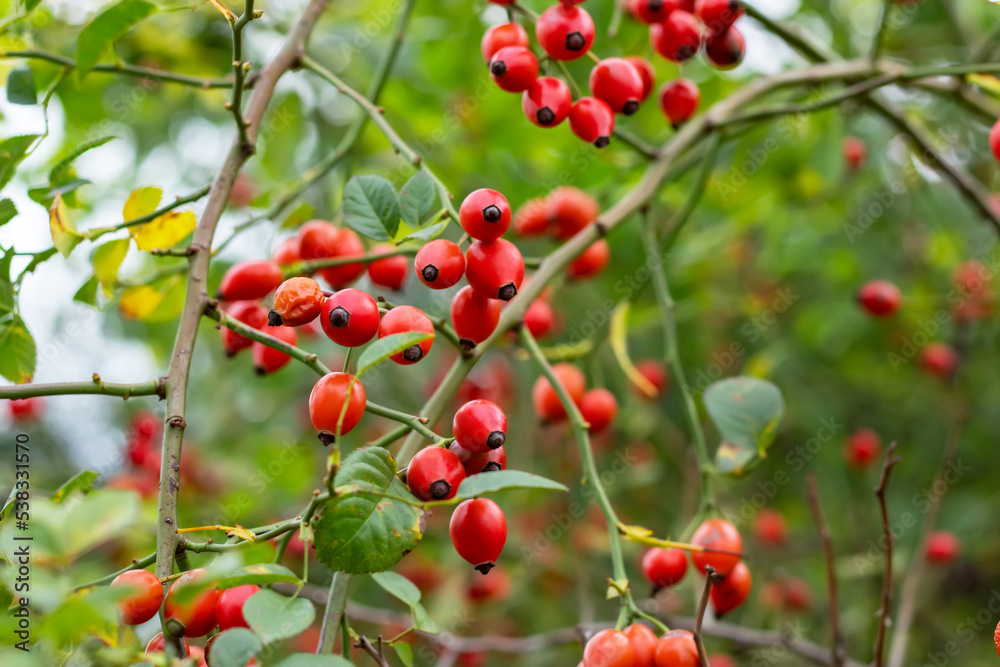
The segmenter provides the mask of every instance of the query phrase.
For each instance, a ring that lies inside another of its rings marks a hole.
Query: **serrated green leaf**
[[[433,333],[419,332],[406,332],[382,337],[366,348],[359,359],[356,374],[359,379],[363,373],[378,364],[403,351],[428,339],[433,337]]]
[[[34,76],[30,67],[26,65],[11,71],[6,82],[7,99],[11,104],[28,105],[33,105],[37,103],[37,95]]]
[[[67,155],[60,159],[51,169],[49,175],[49,180],[50,184],[57,185],[65,182],[70,178],[73,171],[71,167],[73,162],[87,152],[103,145],[116,138],[113,134],[90,141],[86,142],[75,148]]]
[[[230,588],[246,584],[259,585],[282,583],[301,584],[300,578],[287,568],[281,565],[273,563],[260,563],[247,566],[217,581],[217,588]]]
[[[34,374],[36,361],[36,349],[34,340],[21,318],[16,316],[11,319],[0,324],[0,374],[8,380],[17,384],[22,384],[30,382]]]
[[[371,491],[336,495],[327,502],[316,528],[316,546],[318,559],[333,570],[354,574],[368,574],[388,570],[419,543],[424,531],[424,514],[409,504],[384,497],[386,493],[402,498],[410,497],[410,492],[396,477],[396,464],[391,455],[381,447],[363,447],[346,456],[334,479],[335,488],[357,483],[370,487]]]
[[[83,470],[65,483],[50,496],[50,500],[58,504],[63,502],[71,493],[78,491],[85,493],[89,492],[94,481],[98,477],[98,473],[91,471]]]
[[[38,135],[20,135],[3,140],[0,144],[0,189],[6,186],[13,176],[16,170],[17,166],[25,156],[32,143],[40,136]]]
[[[221,632],[218,637],[213,640],[211,648],[211,655],[212,667],[245,667],[252,658],[264,648],[260,639],[252,632],[245,628],[238,627]]]
[[[353,230],[366,237],[381,241],[391,240],[396,234],[400,220],[400,208],[395,189],[386,178],[376,175],[371,174],[352,177],[345,186],[343,206],[345,224]]]
[[[396,652],[398,657],[405,667],[413,667],[414,663],[412,647],[404,641],[399,641],[392,645],[392,647]]]
[[[307,653],[301,653],[292,655],[278,663],[273,667],[353,667],[353,663],[340,656],[330,655],[319,655]]]
[[[308,628],[315,618],[315,608],[312,602],[304,598],[288,598],[268,589],[263,589],[247,599],[243,608],[243,614],[250,627],[266,645],[278,640],[296,636]]]
[[[96,276],[92,276],[77,290],[72,299],[77,302],[96,307],[97,305],[97,293],[100,283]]]
[[[158,10],[157,6],[145,0],[122,0],[103,11],[84,26],[77,40],[77,75],[82,79],[97,63],[101,57],[117,39],[123,35],[135,24]]]
[[[436,237],[446,229],[448,222],[440,222],[428,226],[405,234],[400,238],[395,239],[397,244],[407,240],[414,240],[429,241]]]
[[[118,272],[130,246],[130,241],[127,237],[105,243],[95,249],[92,260],[95,276],[104,290],[104,295],[110,297],[118,277]]]
[[[766,457],[766,450],[774,440],[777,426],[783,416],[784,406],[781,394],[775,385],[764,380],[750,377],[735,377],[715,382],[706,389],[703,395],[705,408],[720,434],[722,441],[716,452],[716,465],[721,473],[737,476],[743,474],[760,458]]]
[[[429,214],[436,199],[436,191],[433,182],[425,171],[418,171],[404,184],[399,193],[399,206],[402,219],[408,224],[414,227],[419,227]]]
[[[567,487],[555,481],[527,472],[515,470],[500,470],[470,476],[465,478],[460,484],[455,499],[465,499],[500,491],[516,489],[541,489],[561,491],[568,491]]]
[[[15,204],[9,198],[0,199],[0,226],[4,225],[17,215],[17,210]]]
[[[410,580],[403,576],[391,571],[387,571],[372,574],[372,579],[387,592],[409,606],[419,603],[421,598],[421,591]]]

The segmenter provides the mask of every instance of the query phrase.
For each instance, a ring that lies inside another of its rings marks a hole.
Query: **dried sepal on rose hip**
[[[272,327],[284,326],[291,327],[301,326],[313,321],[321,312],[325,298],[324,292],[318,283],[313,279],[304,277],[293,277],[283,282],[276,291],[272,308],[268,315],[268,324]]]

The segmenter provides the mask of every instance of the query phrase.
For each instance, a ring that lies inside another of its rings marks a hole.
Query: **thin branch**
[[[231,88],[233,84],[232,80],[195,77],[127,64],[97,64],[92,68],[92,72],[112,73],[181,84],[204,89],[221,88]],[[71,69],[75,69],[76,61],[70,58],[42,51],[32,50],[8,50],[0,52],[0,59],[13,58],[22,58],[47,61]]]
[[[347,601],[347,589],[352,575],[341,572],[334,572],[328,591],[322,623],[317,653],[322,654],[332,654],[335,645],[337,632],[340,625],[341,619],[344,615]],[[349,647],[345,645],[341,649],[346,653]]]
[[[236,20],[231,22],[233,37],[233,57],[234,81],[232,98],[228,106],[232,113],[238,129],[240,145],[243,151],[254,152],[254,145],[250,142],[247,132],[249,125],[243,114],[242,107],[242,96],[247,73],[251,64],[243,61],[242,39],[244,30],[247,24],[259,15],[254,10],[254,0],[245,0],[243,14]]]
[[[44,384],[28,384],[0,387],[0,399],[19,399],[42,396],[75,395],[103,395],[119,397],[125,399],[142,396],[157,396],[163,399],[165,395],[166,378],[138,383],[127,384],[105,383],[96,372],[90,382],[75,382]]]
[[[335,257],[310,260],[283,267],[285,278],[300,275],[310,275],[321,269],[355,263],[368,263],[383,259],[399,256],[411,256],[416,254],[419,248],[397,248],[396,250],[353,257]]]
[[[211,186],[206,186],[188,195],[176,198],[167,204],[146,215],[142,216],[109,226],[92,228],[82,233],[88,240],[93,241],[106,234],[149,222],[158,217],[185,204],[197,201],[209,194]]]
[[[382,667],[389,667],[389,663],[385,658],[381,650],[373,645],[371,643],[366,637],[362,635],[357,643],[353,644],[356,648],[360,648],[364,650]],[[379,636],[379,644],[381,647],[381,636]]]
[[[717,575],[713,567],[707,566],[705,569],[705,582],[698,606],[696,614],[693,634],[698,651],[701,667],[709,667],[709,665],[703,639],[703,622],[709,603],[712,586],[716,581],[717,578],[721,580],[721,576]]]
[[[878,60],[886,34],[889,29],[888,21],[894,5],[894,0],[883,0],[870,52],[870,58],[873,63]]]
[[[828,526],[823,513],[820,501],[817,478],[815,472],[811,472],[807,478],[807,493],[809,505],[822,542],[826,562],[828,593],[828,618],[831,634],[831,666],[836,667],[841,667],[846,657],[846,650],[839,620],[838,585],[834,550]]]
[[[896,448],[896,442],[892,442],[886,450],[884,463],[878,485],[875,489],[875,494],[878,500],[883,530],[883,539],[885,543],[885,567],[883,584],[881,596],[881,608],[879,614],[879,625],[875,641],[873,667],[884,667],[884,647],[886,630],[890,622],[890,615],[892,584],[892,572],[893,536],[886,501],[886,493],[892,470],[900,461],[900,458],[893,456]]]

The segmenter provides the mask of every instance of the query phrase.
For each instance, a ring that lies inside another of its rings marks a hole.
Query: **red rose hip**
[[[539,66],[537,59],[530,49],[524,46],[509,46],[499,49],[491,58],[489,64],[489,71],[494,82],[503,90],[509,92],[523,92],[529,89],[538,78]]]
[[[465,403],[456,413],[453,420],[453,432],[457,443],[464,449],[474,454],[479,454],[496,449],[504,445],[506,439],[507,423],[506,415],[500,407],[487,400],[477,399]]]
[[[320,434],[320,440],[325,444],[330,444],[338,431],[338,422],[340,422],[340,435],[347,434],[356,426],[363,416],[366,405],[366,393],[363,385],[351,375],[343,372],[332,372],[319,379],[314,386],[309,397],[309,411],[312,424]]]
[[[430,337],[419,343],[411,346],[389,358],[399,365],[410,365],[418,362],[428,354],[432,346],[434,337],[434,330],[432,322],[423,312],[413,306],[397,306],[383,316],[378,331],[379,338],[394,334],[410,332],[421,332],[430,334]]]
[[[347,288],[337,292],[326,300],[320,315],[320,323],[324,332],[333,342],[345,347],[358,347],[370,341],[377,334],[380,322],[378,306],[372,297],[363,291],[351,288]]]
[[[606,147],[610,142],[610,138],[613,132],[615,123],[613,110],[606,102],[595,97],[583,97],[572,105],[568,118],[571,131],[579,138],[600,148]]]
[[[489,61],[496,52],[505,47],[514,46],[526,47],[530,44],[526,30],[519,24],[514,22],[494,25],[487,29],[481,40],[481,50],[484,60]]]
[[[471,349],[488,338],[496,328],[500,317],[501,306],[499,301],[485,296],[475,290],[470,286],[466,286],[457,292],[452,301],[450,310],[452,325],[460,340],[461,345],[466,349]]]
[[[439,239],[430,242],[423,246],[415,257],[414,268],[417,276],[426,286],[436,290],[446,289],[458,283],[464,275],[466,260],[461,248],[453,242],[445,239]],[[507,215],[509,221],[509,207]]]
[[[566,83],[559,79],[545,76],[537,78],[528,89],[522,94],[522,110],[531,122],[540,127],[554,127],[563,122],[569,115],[572,103],[572,95]]]
[[[469,247],[466,253],[466,277],[470,285],[483,296],[508,301],[513,299],[521,285],[524,275],[524,260],[515,245],[503,239],[497,239],[493,241],[475,241]]]
[[[659,98],[661,110],[674,127],[677,127],[694,115],[698,108],[700,100],[700,91],[696,84],[686,78],[680,78],[664,84],[660,89]]]
[[[586,11],[578,7],[568,7],[559,3],[550,7],[541,14],[536,23],[535,32],[538,43],[547,54],[556,60],[567,61],[575,60],[585,55],[592,45],[595,35],[595,27],[592,19]]]
[[[128,625],[138,625],[146,622],[156,615],[164,598],[163,587],[158,578],[149,571],[136,569],[125,572],[117,576],[111,583],[111,587],[130,591],[127,596],[118,601],[121,622]]]
[[[485,575],[494,567],[506,541],[507,533],[507,524],[503,512],[495,502],[486,498],[477,498],[464,501],[455,509],[450,521],[449,532],[453,545],[460,556]]]
[[[606,102],[615,112],[630,115],[637,111],[644,91],[642,76],[633,64],[623,58],[606,58],[595,65],[590,74],[589,81],[589,87],[593,96]]]
[[[511,211],[509,203],[502,193],[488,188],[481,188],[470,193],[462,202],[459,212],[459,220],[462,227],[472,238],[481,241],[492,241],[503,235],[510,226],[511,218]]]

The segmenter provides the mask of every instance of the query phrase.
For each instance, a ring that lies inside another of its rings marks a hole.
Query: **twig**
[[[158,217],[185,204],[197,201],[209,194],[211,186],[206,186],[191,194],[176,198],[167,204],[146,215],[142,216],[109,226],[92,228],[83,233],[88,240],[93,241],[106,234],[149,222]]]
[[[122,74],[135,77],[177,83],[204,89],[217,88],[230,88],[233,84],[232,80],[195,77],[127,64],[96,64],[91,71],[96,72]],[[0,52],[0,59],[13,58],[20,58],[40,60],[51,62],[67,68],[75,69],[77,63],[73,59],[46,52],[34,50],[9,50]]]
[[[43,384],[25,384],[0,387],[0,399],[20,399],[41,396],[76,395],[104,395],[120,397],[124,399],[141,396],[158,396],[162,399],[165,393],[166,378],[139,383],[125,384],[105,383],[96,372],[90,382],[74,382]]]
[[[701,667],[709,667],[707,656],[703,640],[703,621],[708,607],[712,585],[716,582],[717,575],[714,568],[710,566],[706,566],[705,571],[705,582],[698,606],[696,614],[693,634],[698,651]]]
[[[877,61],[885,38],[885,35],[888,31],[888,21],[894,5],[894,0],[883,0],[870,53],[870,58],[872,62]]]
[[[873,667],[882,667],[884,663],[884,647],[886,630],[890,622],[890,614],[892,583],[892,558],[893,538],[886,501],[886,492],[892,470],[901,459],[893,456],[896,446],[895,440],[888,447],[885,454],[885,459],[879,482],[875,490],[875,494],[878,500],[883,528],[883,539],[885,543],[885,567],[884,578],[881,596],[881,608],[879,614],[879,625],[875,641]]]
[[[371,643],[363,634],[354,645],[356,648],[360,648],[364,650],[382,667],[390,667],[382,652],[373,645]],[[379,638],[381,646],[381,635]]]
[[[846,650],[839,622],[838,586],[835,566],[835,556],[831,536],[822,509],[819,495],[817,478],[815,472],[811,472],[807,478],[807,493],[809,505],[822,542],[826,563],[828,591],[828,616],[831,635],[831,666],[836,667],[841,667],[846,657]]]

